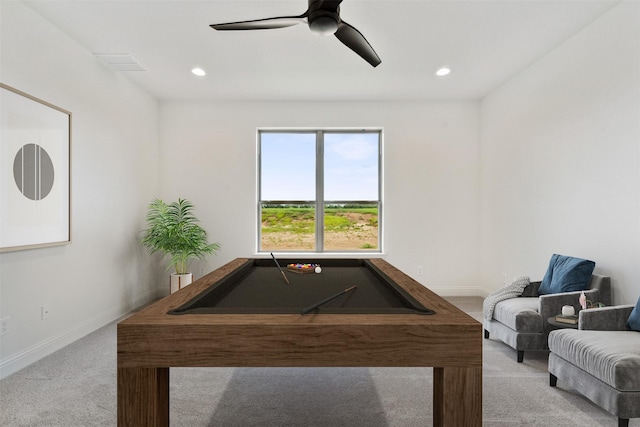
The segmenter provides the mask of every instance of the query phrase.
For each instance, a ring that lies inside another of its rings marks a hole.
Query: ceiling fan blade
[[[380,64],[381,60],[374,50],[362,34],[355,28],[344,21],[341,21],[340,25],[335,33],[335,35],[341,42],[352,50],[374,67]]]
[[[214,24],[210,25],[211,28],[222,31],[225,30],[249,30],[270,29],[274,29],[288,27],[302,23],[306,23],[306,14],[298,16],[280,17],[270,18],[246,21],[228,23]]]

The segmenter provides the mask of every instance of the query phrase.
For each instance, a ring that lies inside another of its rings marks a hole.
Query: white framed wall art
[[[71,113],[67,111],[4,84],[0,83],[0,252],[12,251],[66,244],[71,243],[71,225],[70,221],[71,187],[70,173],[71,169]]]

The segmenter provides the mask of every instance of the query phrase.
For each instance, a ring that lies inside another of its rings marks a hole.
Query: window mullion
[[[320,252],[324,252],[324,149],[323,142],[324,134],[320,130],[316,132],[316,212],[316,251]]]

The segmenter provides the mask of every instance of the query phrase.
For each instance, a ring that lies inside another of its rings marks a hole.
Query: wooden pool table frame
[[[437,313],[433,315],[397,314],[239,314],[210,314],[168,315],[168,311],[183,304],[246,262],[247,258],[238,258],[212,272],[185,288],[141,310],[117,325],[118,426],[169,426],[169,367],[433,367],[433,426],[482,426],[482,325],[474,319],[382,259],[370,261],[419,301]]]

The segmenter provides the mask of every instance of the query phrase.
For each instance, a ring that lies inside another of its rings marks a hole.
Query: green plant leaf
[[[206,231],[198,224],[198,220],[193,213],[194,207],[192,203],[184,199],[168,204],[159,199],[155,199],[149,204],[146,219],[148,228],[144,230],[141,242],[151,253],[160,252],[170,257],[167,269],[173,266],[177,274],[187,273],[189,262],[196,258],[204,259],[205,255],[214,254],[220,247],[218,243],[208,243]]]

